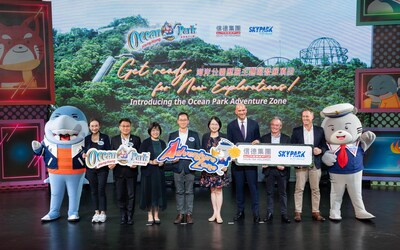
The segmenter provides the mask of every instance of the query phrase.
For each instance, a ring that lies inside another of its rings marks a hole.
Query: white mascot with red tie
[[[329,219],[336,221],[342,220],[341,213],[341,206],[344,193],[346,189],[349,195],[355,211],[355,217],[362,220],[375,218],[375,216],[366,211],[362,197],[362,189],[363,157],[365,152],[371,145],[374,141],[376,137],[374,133],[370,131],[362,133],[362,124],[355,114],[357,113],[357,109],[352,105],[348,103],[344,103],[326,107],[321,111],[321,115],[324,119],[321,126],[323,127],[328,149],[323,155],[322,160],[329,168],[331,184],[330,205],[330,212]]]

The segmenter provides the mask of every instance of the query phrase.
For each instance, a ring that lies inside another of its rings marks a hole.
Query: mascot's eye
[[[331,127],[331,131],[334,131],[335,130],[334,127]]]
[[[372,90],[373,89],[371,85],[370,87],[369,85],[368,90]]]
[[[345,129],[348,130],[348,126],[346,124]]]
[[[73,118],[76,119],[78,118],[78,115],[72,115]]]

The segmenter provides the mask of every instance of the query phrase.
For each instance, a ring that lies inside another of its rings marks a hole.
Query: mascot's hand
[[[40,154],[40,152],[42,148],[42,144],[39,142],[35,140],[33,140],[31,144],[32,146],[33,151],[37,154]]]
[[[376,135],[372,132],[370,131],[365,131],[360,137],[361,146],[364,151],[366,151],[372,144],[375,140],[376,139]]]
[[[333,151],[326,151],[322,157],[322,160],[324,164],[330,167],[330,166],[334,165],[334,164],[337,160],[336,161],[337,157],[336,155],[335,155]]]

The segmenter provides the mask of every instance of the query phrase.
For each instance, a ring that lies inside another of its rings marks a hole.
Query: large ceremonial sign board
[[[241,152],[239,157],[236,158],[236,163],[239,165],[274,165],[297,166],[310,166],[313,161],[313,147],[310,145],[295,145],[273,144],[261,144],[255,145],[242,143],[238,143],[237,146]]]
[[[261,144],[255,145],[244,143],[240,143],[236,145],[223,138],[216,147],[211,148],[211,153],[207,152],[203,149],[193,149],[181,144],[180,137],[167,143],[169,144],[157,158],[158,162],[173,162],[181,159],[193,161],[189,166],[189,170],[200,171],[205,171],[209,173],[216,173],[219,175],[223,175],[226,168],[230,166],[230,161],[235,160],[238,165],[273,165],[296,166],[310,166],[313,161],[312,145],[294,145],[272,144]],[[146,166],[150,159],[150,152],[145,152],[139,155],[134,148],[127,148],[122,146],[117,150],[99,150],[92,148],[87,152],[86,163],[89,168],[99,168],[110,164],[133,165],[137,165]]]

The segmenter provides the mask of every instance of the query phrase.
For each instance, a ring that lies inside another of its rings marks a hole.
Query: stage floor
[[[212,215],[208,189],[195,188],[194,225],[173,225],[176,214],[174,191],[171,187],[167,189],[168,208],[160,214],[161,225],[146,226],[147,213],[137,208],[134,217],[134,226],[119,225],[119,210],[116,206],[114,184],[107,184],[108,203],[107,222],[102,224],[91,224],[91,218],[93,214],[89,186],[85,185],[82,195],[80,210],[81,221],[71,224],[67,220],[67,203],[64,199],[61,218],[54,222],[42,224],[40,218],[47,213],[49,205],[49,190],[14,191],[0,192],[0,220],[1,226],[0,249],[165,249],[329,249],[393,249],[400,244],[400,217],[397,213],[400,207],[400,188],[379,188],[363,187],[364,202],[367,210],[377,217],[371,222],[363,222],[355,219],[353,209],[347,194],[344,199],[342,210],[343,221],[335,223],[328,220],[323,223],[312,221],[310,207],[310,192],[307,186],[304,198],[303,222],[299,223],[293,222],[293,196],[294,184],[290,183],[288,190],[288,207],[291,224],[280,223],[278,197],[275,197],[275,217],[272,224],[253,224],[249,194],[246,201],[246,218],[243,224],[228,224],[236,212],[235,202],[232,187],[224,187],[224,201],[222,214],[224,221],[222,225],[208,222],[207,218]],[[321,185],[321,212],[327,219],[329,211],[329,184]],[[264,183],[259,183],[261,216],[265,217],[266,200]]]

